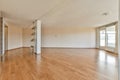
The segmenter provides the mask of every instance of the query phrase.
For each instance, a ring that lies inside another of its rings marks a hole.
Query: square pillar
[[[37,54],[41,54],[41,21],[40,20],[36,20],[35,23],[35,53]]]
[[[118,80],[120,80],[120,13],[119,13],[119,17],[118,18],[119,20],[118,20],[118,35],[117,35],[118,36]],[[119,3],[120,3],[120,0]],[[120,5],[119,6],[120,7]],[[120,10],[120,8],[119,9]],[[120,12],[120,11],[119,12]]]
[[[4,21],[3,17],[0,17],[0,55],[4,55],[5,51],[4,46]]]
[[[2,53],[2,18],[0,16],[0,56]]]

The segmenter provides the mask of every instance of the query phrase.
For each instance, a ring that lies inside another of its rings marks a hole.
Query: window
[[[107,43],[107,46],[110,47],[115,47],[116,39],[116,32],[114,24],[113,26],[107,27],[106,30]]]
[[[117,38],[118,39],[117,33],[118,35],[117,26],[118,28],[118,23],[116,22],[112,23],[111,23],[100,27],[96,29],[97,34],[96,35],[97,39],[96,40],[96,44],[97,48],[98,48],[109,51],[114,52],[116,53],[118,48],[117,44],[118,42]]]
[[[105,30],[100,30],[100,46],[105,46]]]

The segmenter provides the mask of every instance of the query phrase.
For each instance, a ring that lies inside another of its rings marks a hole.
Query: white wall
[[[32,36],[31,38],[32,30],[31,28],[24,28],[23,31],[23,47],[30,47],[31,46],[31,42]]]
[[[96,44],[95,40],[96,40],[95,36],[96,38],[95,33],[95,28],[85,27],[42,27],[42,47],[64,47],[68,48],[66,47],[75,48],[95,48],[95,42]],[[28,29],[24,29],[24,35],[23,42],[25,43],[23,43],[25,47],[29,47],[31,43],[30,42],[30,37],[31,39],[30,35],[31,31],[29,27],[29,29],[27,28]]]
[[[95,28],[85,27],[43,27],[42,32],[42,47],[64,47],[79,48],[95,48]]]
[[[22,47],[22,34],[23,28],[14,26],[8,26],[8,50],[16,48]]]

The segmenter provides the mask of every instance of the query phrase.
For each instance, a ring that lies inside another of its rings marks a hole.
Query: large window
[[[118,35],[117,27],[118,23],[117,22],[113,22],[113,23],[108,24],[100,27],[96,29],[97,33],[96,36],[97,34],[96,38],[97,37],[96,41],[97,39],[96,43],[97,42],[96,44],[97,48],[98,48],[109,51],[114,52],[116,53],[118,48],[117,44],[118,42],[118,38],[117,33]]]
[[[107,43],[107,46],[110,47],[115,47],[116,41],[116,33],[115,26],[109,26],[111,27],[107,27],[106,30]]]
[[[100,46],[105,46],[105,30],[100,30]]]
[[[117,42],[116,37],[116,24],[112,24],[110,25],[110,24],[103,27],[99,28],[99,36],[100,34],[99,41],[99,45],[101,49],[103,49],[108,48],[106,49],[111,48],[116,48],[116,40]]]

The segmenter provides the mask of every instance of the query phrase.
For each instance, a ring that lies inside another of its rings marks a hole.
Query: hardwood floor
[[[22,48],[20,49],[9,51],[6,53],[5,57],[1,57],[0,68],[0,80],[118,80],[118,60],[117,55],[114,55],[108,52],[102,51],[103,50],[91,49],[51,49],[47,48],[42,49],[42,57],[39,56],[41,55],[37,55],[31,54],[30,50],[27,48]]]

